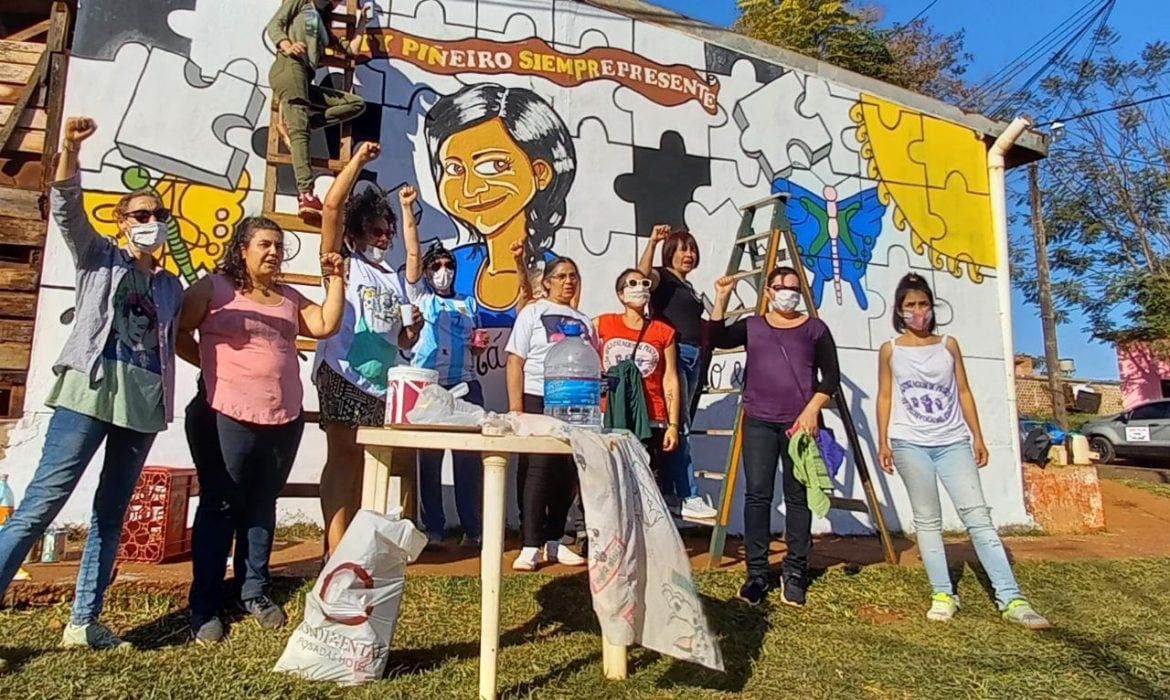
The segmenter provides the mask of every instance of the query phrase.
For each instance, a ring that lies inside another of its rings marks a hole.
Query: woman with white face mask
[[[747,578],[737,597],[754,606],[762,602],[771,586],[768,560],[773,493],[777,462],[782,462],[787,552],[782,567],[782,600],[786,604],[802,608],[806,599],[806,569],[811,546],[811,512],[808,505],[806,486],[798,480],[788,450],[790,437],[802,430],[815,437],[821,423],[821,411],[838,389],[840,380],[836,347],[827,325],[799,311],[802,283],[795,269],[779,266],[768,275],[765,291],[769,304],[766,314],[744,318],[728,326],[717,325],[713,330],[715,347],[729,348],[744,347],[746,354],[742,400],[743,414],[743,465],[745,480],[744,531],[747,554]],[[711,317],[712,322],[722,321],[736,279],[725,276],[716,281],[716,298]]]
[[[649,421],[650,436],[642,441],[650,456],[650,465],[662,491],[673,487],[672,474],[666,471],[665,456],[679,446],[681,414],[684,409],[677,367],[677,335],[675,329],[662,320],[650,318],[651,278],[636,269],[628,269],[617,277],[616,291],[624,312],[604,314],[593,320],[598,339],[603,369],[607,371],[624,360],[633,359],[642,377],[643,395]]]
[[[320,426],[326,433],[327,457],[320,484],[322,509],[326,528],[326,549],[333,551],[360,505],[361,477],[364,457],[362,447],[356,443],[356,429],[361,426],[383,426],[388,370],[400,363],[399,348],[410,348],[417,338],[418,325],[404,327],[401,307],[409,303],[402,277],[385,259],[394,239],[396,219],[384,192],[374,184],[350,197],[350,193],[363,168],[377,158],[381,151],[376,143],[362,143],[329,189],[324,205],[321,235],[321,253],[341,252],[346,260],[345,305],[340,332],[318,344],[313,375],[319,396]]]
[[[880,466],[888,474],[899,472],[910,498],[919,548],[933,592],[927,620],[947,623],[960,608],[959,598],[954,593],[942,537],[942,513],[938,482],[947,490],[994,589],[997,603],[1005,620],[1032,629],[1047,629],[1052,625],[1024,599],[983,496],[979,470],[988,465],[988,454],[958,342],[953,337],[936,334],[933,291],[922,276],[912,273],[904,277],[896,287],[893,326],[899,336],[883,345],[879,354],[878,422]]]
[[[415,305],[424,324],[411,359],[411,366],[438,371],[440,384],[448,389],[462,383],[469,387],[464,400],[482,407],[484,399],[476,368],[476,357],[486,349],[488,342],[487,332],[480,327],[478,304],[475,297],[455,292],[456,259],[438,240],[421,256],[419,236],[412,207],[417,197],[414,188],[408,186],[401,189],[406,255],[405,275],[410,302]],[[482,460],[478,452],[452,451],[456,509],[463,532],[462,546],[476,548],[481,544]],[[445,536],[446,526],[441,479],[443,450],[428,450],[419,452],[420,516],[431,546],[440,546]]]
[[[118,548],[124,514],[153,441],[173,418],[177,318],[182,304],[182,287],[177,277],[162,266],[162,251],[172,216],[152,190],[135,191],[122,197],[113,210],[124,249],[113,239],[98,234],[85,213],[78,163],[83,142],[95,133],[97,125],[88,117],[69,117],[63,127],[63,142],[50,194],[51,213],[78,269],[73,328],[52,370],[56,377],[46,402],[53,410],[45,434],[42,456],[19,505],[0,530],[0,599],[31,547],[58,514],[103,442],[104,458],[88,536],[80,564],[72,613],[63,634],[62,646],[107,649],[130,646],[98,621]]]

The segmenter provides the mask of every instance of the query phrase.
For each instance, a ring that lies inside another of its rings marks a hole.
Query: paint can
[[[406,416],[414,407],[422,390],[429,385],[438,383],[438,374],[436,370],[408,367],[394,367],[389,370],[387,381],[388,388],[386,402],[386,424],[401,424],[408,423]]]

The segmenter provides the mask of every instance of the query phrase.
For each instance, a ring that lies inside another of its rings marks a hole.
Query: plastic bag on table
[[[406,564],[416,559],[426,543],[426,536],[409,521],[399,519],[400,509],[386,516],[369,510],[359,510],[306,598],[304,619],[291,636],[274,670],[289,672],[311,680],[331,681],[344,685],[354,685],[381,678],[385,669],[405,586]]]
[[[447,425],[478,426],[483,423],[485,416],[485,409],[458,398],[468,392],[465,383],[448,390],[434,384],[425,387],[421,392],[413,408],[407,415],[408,421],[413,424],[430,425]]]

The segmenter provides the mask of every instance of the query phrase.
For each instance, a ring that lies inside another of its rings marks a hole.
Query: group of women
[[[320,338],[313,373],[328,450],[320,486],[327,552],[335,547],[360,504],[361,451],[355,429],[384,423],[387,373],[408,349],[411,365],[437,371],[441,385],[468,384],[467,401],[483,404],[473,358],[487,347],[475,297],[455,291],[456,256],[437,243],[423,254],[413,208],[418,194],[409,185],[399,189],[407,261],[401,273],[386,262],[399,223],[383,192],[374,185],[352,194],[359,173],[380,154],[376,144],[362,144],[333,184],[323,205],[320,259],[325,300],[317,304],[278,280],[284,257],[284,234],[276,222],[257,216],[240,221],[216,270],[187,289],[159,263],[171,215],[153,191],[128,193],[114,208],[122,246],[96,233],[82,206],[77,153],[98,126],[88,117],[68,118],[51,197],[52,213],[78,267],[77,319],[54,370],[58,379],[47,401],[53,410],[40,463],[20,505],[0,533],[0,593],[6,588],[33,543],[55,518],[103,441],[105,456],[70,622],[64,632],[64,645],[114,649],[126,644],[99,621],[127,505],[154,438],[173,418],[176,356],[200,368],[197,392],[187,408],[185,427],[202,489],[193,538],[192,637],[203,644],[224,639],[223,587],[227,556],[234,544],[239,604],[266,628],[285,624],[286,614],[268,595],[276,500],[293,465],[304,428],[297,336]],[[506,375],[509,410],[542,413],[544,360],[571,320],[597,345],[605,370],[631,359],[641,377],[648,429],[645,445],[663,493],[685,518],[710,518],[716,514],[695,489],[688,434],[706,348],[745,348],[743,411],[747,577],[738,597],[751,605],[762,603],[772,586],[768,557],[776,464],[781,464],[788,545],[780,576],[781,600],[793,606],[805,605],[812,513],[787,447],[796,432],[818,433],[822,410],[840,386],[837,352],[827,325],[800,312],[802,278],[784,266],[767,275],[767,313],[726,324],[723,317],[736,279],[717,280],[714,308],[705,322],[703,300],[686,278],[700,262],[692,234],[656,226],[637,268],[626,269],[614,281],[622,311],[590,319],[578,310],[583,277],[568,258],[545,259],[537,293],[523,280],[507,351]],[[959,608],[942,547],[939,480],[951,496],[993,584],[1004,618],[1034,629],[1049,626],[1020,593],[983,497],[977,472],[989,459],[957,341],[936,333],[931,290],[923,278],[911,274],[895,290],[894,336],[879,356],[878,426],[881,468],[901,475],[910,498],[920,547],[933,590],[929,620],[948,621]],[[576,468],[563,456],[524,455],[517,474],[524,547],[512,567],[532,571],[545,561],[583,566],[587,560],[560,542],[576,489]],[[476,455],[453,454],[457,509],[467,547],[479,545],[481,486]],[[433,545],[445,537],[439,452],[420,457],[421,520]],[[529,265],[524,245],[511,246],[518,269]]]

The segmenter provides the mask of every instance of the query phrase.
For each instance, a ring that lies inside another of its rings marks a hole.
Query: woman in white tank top
[[[979,558],[995,590],[998,605],[1005,619],[1034,630],[1052,627],[1022,596],[983,494],[978,470],[988,464],[988,454],[958,343],[951,337],[937,335],[933,314],[934,296],[924,278],[912,273],[901,279],[896,290],[893,324],[899,335],[881,347],[879,359],[878,419],[880,464],[885,473],[899,472],[910,498],[919,548],[933,591],[928,620],[948,622],[961,606],[951,581],[942,536],[942,511],[938,485],[941,481],[961,518]]]

